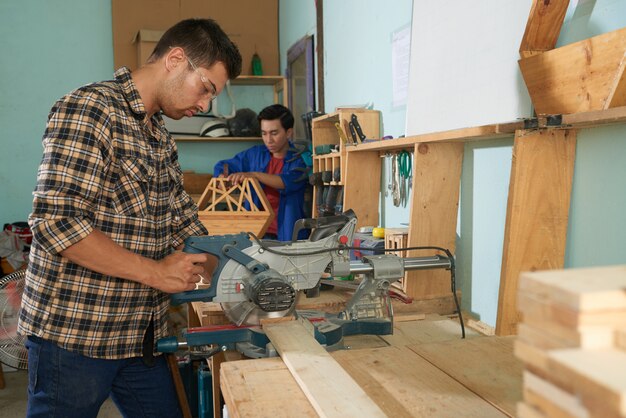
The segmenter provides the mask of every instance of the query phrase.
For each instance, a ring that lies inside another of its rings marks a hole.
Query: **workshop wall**
[[[406,105],[394,106],[392,102],[393,81],[392,72],[392,35],[411,25],[412,0],[395,0],[389,4],[375,0],[326,0],[324,4],[325,68],[325,95],[327,112],[338,106],[346,105],[372,103],[373,108],[382,112],[382,134],[397,137],[405,135]],[[380,224],[386,227],[400,227],[409,220],[409,207],[395,207],[392,203],[392,195],[386,196],[382,192],[380,211],[381,215]],[[388,183],[387,177],[389,173],[388,165],[384,163],[382,183],[383,187]]]
[[[90,82],[111,79],[114,73],[111,16],[111,0],[58,0],[50,3],[38,0],[0,1],[0,33],[2,37],[5,57],[0,72],[0,224],[26,219],[32,208],[32,194],[36,181],[36,173],[42,154],[41,140],[49,111],[56,100],[73,89]],[[259,142],[236,142],[188,143],[178,142],[179,158],[183,170],[193,170],[199,173],[212,173],[213,165],[218,161]],[[234,86],[233,91],[237,108],[249,107],[256,111],[272,102],[273,92],[271,87]],[[230,111],[230,103],[226,97],[219,99],[222,112]]]
[[[463,293],[462,308],[473,313],[486,323],[495,327],[496,319],[507,199],[511,162],[512,138],[486,143],[468,143],[465,147],[461,190],[459,234],[457,244],[457,263],[460,286]],[[623,180],[626,176],[626,125],[583,129],[578,132],[576,157],[565,260],[565,268],[626,263],[626,220],[622,215],[626,202]],[[626,26],[626,3],[615,0],[594,0],[590,1],[571,1],[557,46],[561,46],[604,33]]]
[[[82,84],[111,77],[113,72],[113,59],[111,35],[111,1],[91,0],[69,0],[49,2],[37,0],[0,1],[0,34],[3,44],[3,57],[0,69],[0,224],[26,219],[32,208],[32,192],[35,186],[37,169],[43,153],[41,140],[49,110],[59,97]]]

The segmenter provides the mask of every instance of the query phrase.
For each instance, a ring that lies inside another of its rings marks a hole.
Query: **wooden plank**
[[[626,350],[626,328],[621,328],[615,331],[615,344],[616,348],[623,350]]]
[[[524,314],[524,322],[518,325],[518,337],[519,339],[540,349],[545,350],[569,348],[586,348],[590,349],[605,348],[612,346],[614,337],[612,328],[607,326],[589,327],[583,327],[576,330],[568,329],[556,324],[541,319],[528,314]]]
[[[467,388],[499,409],[510,416],[514,416],[517,402],[522,401],[522,377],[523,363],[513,355],[513,349],[514,337],[483,337],[463,340],[452,340],[438,343],[409,345],[409,349],[415,352],[461,383]]]
[[[523,129],[524,125],[524,121],[509,122],[472,127],[415,135],[406,137],[360,144],[357,146],[347,148],[348,153],[363,152],[376,150],[381,151],[411,149],[417,144],[421,143],[440,142],[463,142],[477,140],[485,140],[509,137],[518,129]]]
[[[332,354],[335,359],[364,389],[389,417],[502,417],[507,416],[472,393],[460,383],[451,378],[438,368],[408,349],[399,347],[388,347],[378,349],[362,350],[357,353],[346,351],[339,351]]]
[[[563,350],[553,350],[548,353],[550,370],[553,375],[557,375],[561,379],[571,382],[586,408],[595,413],[603,413],[595,416],[626,416],[626,353],[621,350],[610,349],[602,350],[565,349]]]
[[[546,418],[547,416],[537,409],[530,405],[524,402],[520,402],[517,406],[517,414],[518,418]]]
[[[179,403],[182,412],[183,418],[191,418],[192,416],[182,380],[177,360],[175,354],[164,354],[173,379],[175,390]],[[2,372],[1,369],[1,364],[0,367],[0,373]]]
[[[392,346],[403,346],[421,343],[428,343],[453,340],[461,340],[461,330],[460,323],[455,320],[445,319],[431,320],[428,319],[416,322],[404,322],[394,323],[394,327],[393,334],[380,337]],[[473,330],[466,328],[466,339],[476,338],[481,336],[479,333]]]
[[[523,272],[520,278],[520,291],[537,298],[560,304],[582,313],[593,312],[599,312],[615,310],[626,310],[626,265],[614,266],[531,272]]]
[[[213,417],[221,417],[222,407],[223,406],[222,399],[223,397],[221,392],[220,377],[221,375],[220,370],[221,366],[225,361],[225,355],[223,351],[220,351],[209,359],[208,363],[211,370],[212,376],[211,384],[212,384],[213,413]]]
[[[496,335],[508,335],[515,334],[519,317],[516,300],[519,274],[523,271],[563,268],[576,144],[576,131],[568,130],[539,130],[537,131],[517,131],[514,143],[506,222],[496,330]]]
[[[569,0],[554,0],[550,1],[540,0],[534,0],[531,9],[519,50],[522,57],[531,56],[544,51],[550,50],[554,48],[558,39],[566,12],[569,4]]]
[[[615,87],[614,82],[626,50],[626,27],[618,30],[607,33],[520,60],[519,65],[537,114],[561,114],[604,109],[610,94]]]
[[[524,398],[527,403],[541,411],[548,416],[558,418],[589,418],[589,413],[577,397],[550,382],[527,370],[523,371],[524,387]]]
[[[357,227],[364,226],[379,225],[379,215],[378,206],[371,203],[379,201],[381,172],[381,165],[377,152],[371,152],[367,153],[346,153],[345,158],[345,178],[342,180],[345,185],[350,185],[343,188],[343,210],[353,209],[358,219]]]
[[[299,321],[292,321],[264,327],[265,332],[316,411],[322,417],[386,417],[384,413],[352,378],[308,332]]]
[[[626,52],[622,58],[622,59],[615,77],[614,81],[609,89],[609,95],[606,102],[604,109],[614,108],[626,105]]]
[[[311,418],[318,418],[317,414],[284,363],[278,358],[235,361],[223,363],[220,371],[222,392],[230,416],[234,418],[252,417],[257,418],[290,418],[294,417]]]
[[[409,247],[418,246],[436,246],[448,249],[454,254],[456,241],[456,227],[458,211],[461,174],[464,145],[460,143],[431,143],[415,145],[413,156],[413,183],[420,186],[413,188],[410,200],[410,223],[408,239]],[[404,290],[407,295],[415,299],[425,299],[450,295],[450,272],[445,270],[414,270],[408,272],[404,281]],[[409,256],[423,256],[432,255],[435,250],[419,251],[411,250]]]
[[[621,310],[611,309],[589,312],[574,310],[562,304],[549,300],[533,297],[533,295],[520,292],[518,299],[518,310],[523,313],[525,322],[533,323],[527,320],[529,316],[535,319],[535,322],[549,322],[571,330],[585,329],[587,327],[597,327],[616,328],[622,324],[626,323],[626,308]]]
[[[626,106],[619,107],[608,109],[583,112],[562,115],[562,120],[561,122],[563,126],[575,128],[587,128],[601,126],[611,124],[622,124],[626,122]]]

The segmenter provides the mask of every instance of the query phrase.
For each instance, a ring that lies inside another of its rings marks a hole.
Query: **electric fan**
[[[0,278],[0,362],[17,369],[27,370],[27,351],[24,345],[26,336],[17,335],[17,327],[18,317],[25,280],[25,274],[26,270],[22,269]]]

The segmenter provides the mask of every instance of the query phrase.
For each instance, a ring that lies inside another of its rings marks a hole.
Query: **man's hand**
[[[205,265],[210,268],[212,261],[215,257],[209,254],[193,254],[181,252],[176,252],[157,262],[158,266],[155,276],[147,284],[152,287],[167,293],[174,293],[192,290],[196,288],[196,283],[200,282],[203,277],[207,278],[212,271],[207,271]]]

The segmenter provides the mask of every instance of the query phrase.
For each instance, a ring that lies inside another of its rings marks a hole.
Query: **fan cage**
[[[25,270],[22,269],[0,278],[0,362],[12,368],[23,370],[27,370],[27,350],[24,345],[26,337],[17,334],[17,325],[19,312],[25,279]]]

